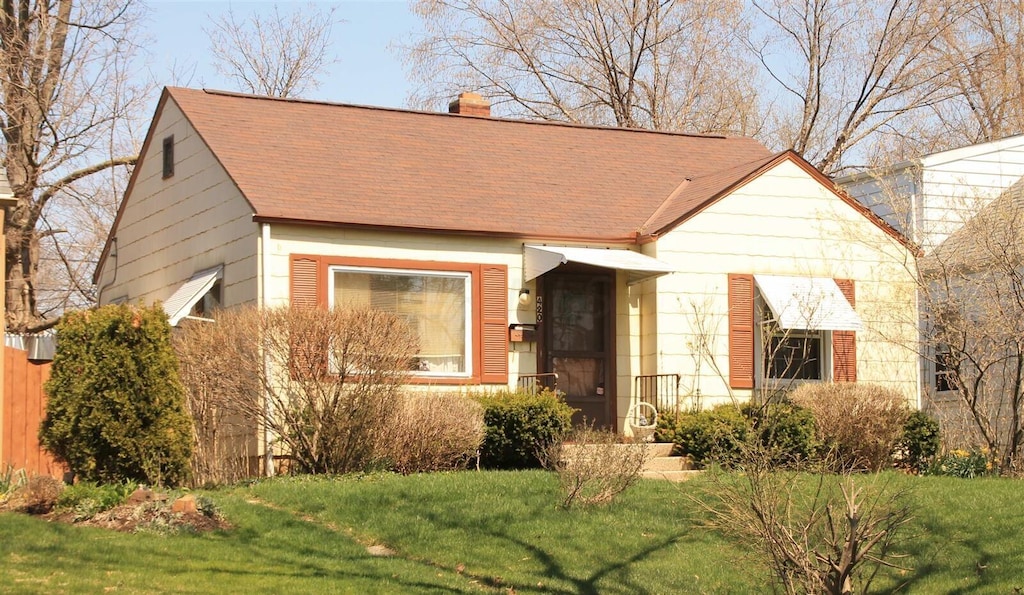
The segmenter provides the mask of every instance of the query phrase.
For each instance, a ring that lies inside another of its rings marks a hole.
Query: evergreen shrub
[[[166,315],[160,306],[145,308],[123,305],[109,305],[97,309],[66,314],[57,328],[58,343],[50,377],[44,388],[48,396],[46,414],[39,433],[41,444],[83,481],[110,483],[136,481],[152,485],[177,485],[187,478],[191,449],[191,423],[185,409],[183,389],[178,374],[178,365],[171,343],[171,331]]]
[[[546,390],[535,394],[527,391],[503,391],[478,394],[473,396],[484,408],[485,435],[480,450],[480,465],[493,469],[520,469],[541,467],[543,454],[549,445],[561,439],[572,427],[571,418],[573,411],[556,393]]]

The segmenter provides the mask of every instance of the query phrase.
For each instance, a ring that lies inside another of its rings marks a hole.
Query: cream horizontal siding
[[[867,327],[857,335],[858,381],[886,384],[898,389],[916,404],[918,392],[916,287],[913,275],[913,257],[900,244],[794,164],[785,162],[713,205],[661,238],[651,250],[659,259],[676,264],[683,271],[658,279],[657,315],[653,324],[645,320],[644,331],[657,337],[657,352],[647,357],[656,357],[658,373],[682,373],[684,394],[703,396],[705,405],[735,397],[748,399],[750,391],[729,391],[727,274],[732,273],[812,276],[855,280],[857,310]],[[695,358],[703,336],[710,344],[710,357]],[[702,323],[707,331],[702,334],[694,329]]]
[[[225,305],[253,302],[257,293],[257,249],[258,227],[252,220],[251,209],[231,180],[173,102],[169,100],[153,125],[152,141],[138,166],[137,176],[116,233],[116,251],[105,261],[99,281],[103,303],[126,297],[132,303],[151,303],[166,299],[195,272],[221,264],[225,265],[221,291]],[[175,171],[173,176],[163,180],[163,138],[174,134]]]
[[[536,280],[523,284],[523,240],[409,232],[405,233],[273,224],[266,251],[268,278],[265,304],[284,305],[289,301],[289,274],[290,254],[305,254],[344,257],[420,261],[424,269],[429,269],[431,262],[450,262],[505,265],[508,269],[508,323],[536,324],[535,299],[537,295]],[[620,429],[628,408],[633,378],[640,371],[640,285],[628,287],[625,273],[618,273],[615,294],[616,310],[615,314],[616,334],[615,341],[617,405],[616,415]],[[537,368],[536,343],[510,343],[509,354],[510,386],[515,386],[520,375],[536,374]],[[531,302],[525,306],[518,303],[518,294],[521,287],[531,290]]]
[[[423,269],[430,269],[430,262],[452,262],[478,264],[506,265],[508,269],[508,323],[536,323],[536,311],[532,300],[537,294],[535,281],[522,286],[523,247],[521,241],[411,232],[403,233],[275,224],[271,228],[271,237],[266,250],[268,281],[265,303],[269,305],[286,305],[289,300],[289,276],[290,254],[300,254],[360,258],[421,261]],[[519,375],[536,373],[536,343],[509,343],[509,386],[516,386]],[[531,304],[524,306],[518,303],[518,294],[521,287],[531,289]]]

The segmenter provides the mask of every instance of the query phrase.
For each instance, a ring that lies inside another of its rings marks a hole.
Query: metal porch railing
[[[653,375],[642,375],[634,377],[634,391],[633,396],[636,401],[650,404],[655,407],[658,412],[665,412],[669,411],[678,412],[680,407],[679,396],[680,374],[655,374]]]
[[[546,389],[555,392],[558,390],[558,373],[540,373],[542,374],[524,375],[519,377],[518,382],[518,387],[523,390],[536,393]]]

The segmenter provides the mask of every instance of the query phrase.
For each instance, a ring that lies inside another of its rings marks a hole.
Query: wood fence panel
[[[43,386],[50,374],[50,362],[38,364],[28,360],[26,351],[4,346],[4,366],[3,427],[0,432],[3,442],[2,452],[4,460],[0,465],[4,470],[9,466],[17,470],[22,469],[29,475],[50,475],[61,478],[66,470],[39,446],[38,430],[45,413],[46,399]]]

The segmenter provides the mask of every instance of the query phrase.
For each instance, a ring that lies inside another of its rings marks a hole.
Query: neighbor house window
[[[162,148],[163,166],[163,178],[168,178],[174,176],[174,135],[163,138]]]
[[[414,360],[414,373],[425,376],[469,376],[472,372],[472,281],[470,272],[387,269],[339,266],[330,268],[329,300],[332,307],[365,307],[389,312],[406,321],[418,336],[420,349]]]
[[[824,343],[821,332],[791,331],[780,331],[769,336],[765,346],[765,359],[764,363],[765,377],[769,379],[788,380],[822,380],[824,376],[823,371],[823,356],[822,347]]]
[[[950,349],[946,346],[940,346],[936,349],[935,368],[935,390],[939,392],[952,391],[957,390],[954,374],[954,363]]]
[[[192,308],[188,315],[203,318],[212,318],[214,311],[220,308],[222,304],[222,292],[221,281],[217,280],[214,284]]]

